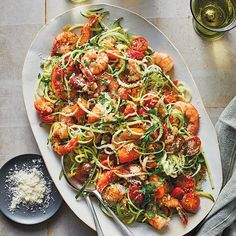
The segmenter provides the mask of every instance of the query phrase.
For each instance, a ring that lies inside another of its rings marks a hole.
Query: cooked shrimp
[[[157,214],[153,215],[155,216],[153,217],[148,216],[148,214],[145,214],[145,215],[147,219],[149,224],[153,226],[155,229],[160,230],[166,226],[167,226],[170,220],[171,219],[167,217],[165,218]]]
[[[103,72],[107,68],[109,59],[107,55],[104,51],[100,51],[95,49],[91,49],[87,51],[82,58],[81,61],[82,64],[88,67],[92,74],[99,74]]]
[[[79,105],[76,104],[72,105],[68,105],[62,108],[61,112],[65,114],[60,114],[59,117],[59,121],[64,123],[68,125],[71,125],[82,121],[85,115],[85,111],[80,108]],[[83,104],[81,104],[87,108],[88,108],[88,102],[85,100],[79,99],[81,100]]]
[[[94,15],[90,17],[87,23],[86,22],[81,31],[81,35],[79,41],[79,45],[82,45],[86,43],[91,37],[91,30],[90,30],[91,28],[97,20],[97,18],[100,16],[96,15]]]
[[[173,62],[173,58],[170,56],[164,53],[155,52],[152,56],[153,59],[155,64],[159,66],[163,71],[165,73],[169,72],[173,67],[174,63]]]
[[[155,195],[154,193],[155,200],[157,200],[162,199],[164,195],[168,192],[169,187],[167,183],[162,183],[162,182],[158,176],[156,175],[149,177],[149,181],[150,181],[154,183],[156,188],[155,189]]]
[[[64,31],[58,35],[54,40],[53,45],[51,52],[51,56],[53,56],[56,54],[64,54],[74,49],[76,44],[78,40],[78,36],[75,33],[67,31]]]
[[[41,115],[46,116],[52,114],[54,110],[54,104],[49,101],[48,101],[43,97],[40,98],[36,100],[35,99],[34,106],[37,112]]]
[[[112,182],[118,179],[118,178],[115,174],[113,170],[108,170],[110,171],[106,171],[102,172],[97,181],[96,187],[99,192],[102,192],[104,188],[110,184]]]
[[[101,104],[97,103],[92,110],[92,113],[88,114],[88,123],[93,123],[99,121],[99,119],[103,116],[104,112],[104,108]]]
[[[140,79],[142,76],[140,72],[140,69],[138,64],[134,61],[131,61],[130,59],[129,64],[129,73],[128,80],[129,82],[133,82],[139,80],[140,80]]]
[[[60,155],[65,155],[69,153],[74,150],[77,144],[79,138],[77,137],[79,136],[75,136],[68,141],[67,142],[66,144],[63,144],[69,137],[67,130],[67,126],[60,123],[54,123],[51,128],[51,137],[50,139],[53,150],[59,154]]]
[[[121,165],[114,169],[113,170],[114,173],[121,178],[126,178],[131,177],[129,178],[136,177],[138,176],[143,182],[147,177],[147,173],[143,171],[142,166],[139,164],[123,164],[125,165]]]
[[[145,132],[146,131],[142,128],[130,128],[131,131],[135,133],[136,133],[138,134],[133,134],[127,131],[125,131],[119,136],[119,140],[123,141],[124,140],[136,140],[140,139]]]
[[[51,84],[52,90],[56,96],[64,100],[75,97],[75,91],[72,90],[67,92],[64,86],[64,80],[65,72],[58,67],[60,66],[55,66],[52,71]]]
[[[188,218],[178,199],[175,198],[168,194],[167,194],[159,201],[160,205],[160,206],[164,206],[168,208],[175,208],[177,211],[181,219],[181,220],[185,226],[188,222]]]
[[[115,96],[119,87],[119,85],[115,78],[112,75],[106,74],[105,73],[98,76],[98,83],[101,83],[99,87],[102,89],[104,90],[102,91],[108,90],[111,95],[111,96]]]
[[[124,100],[130,100],[130,96],[128,95],[131,95],[132,90],[127,88],[120,87],[117,92],[121,99]]]
[[[197,110],[192,104],[183,102],[181,101],[179,101],[175,103],[175,108],[180,110],[184,113],[187,123],[187,128],[188,132],[192,134],[192,135],[196,135],[199,129],[199,114]]]
[[[126,192],[126,190],[124,186],[120,184],[116,183],[118,184],[112,184],[105,188],[102,195],[103,195],[103,197],[108,203],[109,204],[113,206],[117,203],[121,201],[124,196]]]
[[[122,148],[119,149],[117,153],[120,163],[124,163],[131,162],[138,159],[140,155],[135,149],[136,145],[135,147],[134,143],[127,143],[129,144],[125,144]]]

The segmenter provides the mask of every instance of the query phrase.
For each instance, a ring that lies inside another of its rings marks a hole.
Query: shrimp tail
[[[74,136],[68,143],[64,145],[60,145],[57,143],[54,144],[54,150],[60,155],[65,155],[69,153],[74,150],[77,144],[78,140],[78,136]]]
[[[185,212],[183,208],[181,206],[177,206],[176,209],[178,213],[183,224],[186,225],[188,224],[188,217]]]
[[[91,33],[90,28],[94,25],[97,20],[99,16],[100,15],[94,15],[90,17],[88,22],[84,25],[81,31],[81,36],[79,40],[79,45],[83,45],[85,43],[90,39],[91,35]]]

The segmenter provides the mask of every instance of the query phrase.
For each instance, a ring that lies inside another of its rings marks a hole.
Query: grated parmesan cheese
[[[51,181],[46,181],[43,173],[40,168],[40,163],[34,163],[40,160],[33,160],[34,164],[34,168],[24,165],[20,168],[15,165],[15,169],[10,172],[6,179],[6,184],[9,190],[9,197],[11,197],[10,206],[9,204],[9,209],[12,213],[21,203],[27,209],[35,211],[35,206],[38,206],[39,210],[44,210],[49,206],[51,187]]]

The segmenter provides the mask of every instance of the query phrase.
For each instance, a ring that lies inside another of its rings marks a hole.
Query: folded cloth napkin
[[[220,149],[222,165],[223,175],[223,184],[222,189],[218,198],[213,208],[209,214],[203,222],[194,231],[193,235],[200,236],[213,236],[217,235],[228,236],[236,236],[236,167],[236,102],[236,97],[235,97],[226,108],[221,115],[216,125],[216,130]]]

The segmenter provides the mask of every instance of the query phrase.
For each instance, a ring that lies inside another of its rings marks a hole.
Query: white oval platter
[[[50,51],[54,37],[61,31],[64,25],[68,24],[72,25],[77,23],[86,22],[85,18],[81,16],[80,12],[84,12],[89,9],[103,8],[110,12],[110,18],[105,20],[111,22],[120,17],[125,17],[121,25],[134,34],[141,35],[147,38],[152,48],[171,55],[174,59],[175,66],[173,76],[176,79],[183,81],[191,89],[193,98],[192,102],[198,109],[201,118],[199,135],[202,141],[204,151],[208,159],[212,173],[215,187],[212,191],[208,178],[203,186],[204,190],[210,192],[216,200],[221,188],[222,182],[222,172],[220,154],[215,130],[207,114],[202,101],[200,95],[188,68],[179,52],[161,31],[155,26],[142,17],[135,13],[119,7],[105,4],[98,4],[94,5],[79,6],[53,19],[44,26],[39,32],[35,38],[29,50],[25,60],[22,76],[23,78],[23,91],[25,104],[30,124],[39,148],[44,159],[49,172],[55,184],[65,201],[74,213],[90,227],[95,229],[94,222],[86,205],[83,200],[77,201],[75,198],[75,193],[67,184],[64,179],[59,180],[59,176],[61,169],[60,162],[57,155],[51,149],[47,144],[48,130],[39,126],[40,120],[34,109],[34,94],[36,86],[37,77],[41,70],[40,68],[41,56],[47,56]],[[177,236],[186,234],[202,221],[209,212],[213,206],[213,202],[205,198],[201,198],[201,207],[198,212],[190,217],[188,226],[183,226],[178,216],[174,217],[167,228],[163,231],[159,232],[155,231],[152,227],[146,224],[135,224],[130,227],[131,231],[137,236],[142,236],[145,234],[149,236],[160,235],[173,236]],[[95,204],[96,210],[103,229],[106,235],[118,236],[122,235],[115,223],[100,211],[98,204]]]

